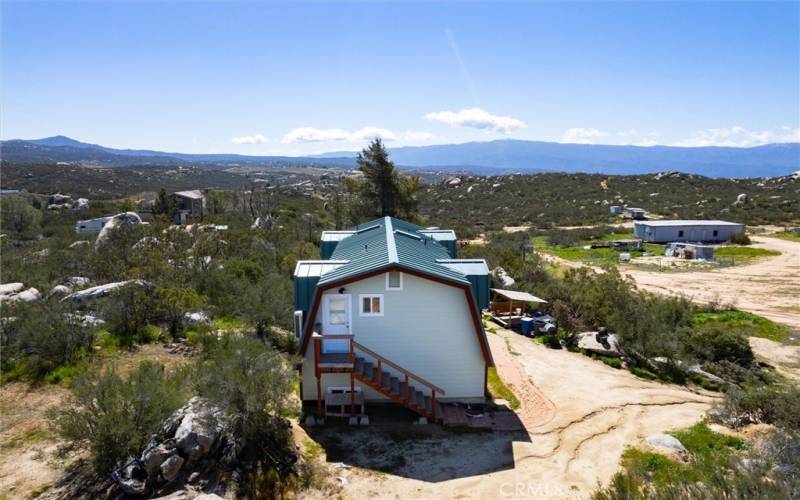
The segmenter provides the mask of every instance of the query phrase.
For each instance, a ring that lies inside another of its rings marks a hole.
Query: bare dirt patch
[[[59,475],[64,463],[55,455],[59,442],[49,429],[45,415],[48,410],[61,404],[69,392],[62,387],[48,384],[32,387],[26,383],[13,382],[0,386],[0,415],[2,422],[0,429],[0,493],[0,498],[26,498],[46,490]]]
[[[64,386],[44,383],[32,384],[24,382],[13,382],[0,385],[0,499],[32,498],[44,493],[63,472],[68,464],[78,455],[62,457],[57,453],[61,442],[50,430],[47,417],[48,410],[61,406],[70,393]],[[184,362],[188,358],[170,353],[162,344],[148,344],[129,352],[99,352],[96,362],[115,366],[123,375],[128,373],[141,362],[146,360],[160,362],[170,368]]]
[[[440,429],[431,430],[431,436],[413,436],[417,426],[406,425],[400,435],[409,437],[398,443],[377,426],[353,429],[345,426],[322,431],[335,437],[334,453],[327,456],[327,468],[340,485],[340,494],[347,498],[586,498],[602,482],[606,482],[616,470],[625,446],[635,444],[648,435],[688,426],[699,421],[718,396],[712,393],[692,392],[683,387],[642,380],[623,370],[617,370],[579,354],[552,350],[507,330],[499,330],[491,347],[501,375],[521,369],[524,378],[555,408],[552,418],[529,427],[525,433],[477,433],[459,434]],[[541,410],[543,402],[537,397],[524,403]],[[381,469],[380,460],[390,460],[396,467]],[[521,402],[527,398],[526,391],[516,393]],[[342,453],[342,447],[355,450],[350,453]],[[311,491],[306,496],[319,497],[319,493]],[[404,460],[386,458],[398,454]],[[335,466],[338,461],[344,462],[345,468]],[[508,354],[509,347],[520,356]]]
[[[756,247],[781,252],[779,256],[760,259],[751,264],[701,272],[669,273],[625,269],[622,273],[632,276],[640,288],[653,292],[685,296],[700,303],[719,303],[757,314],[800,331],[800,243],[773,238],[751,237]]]

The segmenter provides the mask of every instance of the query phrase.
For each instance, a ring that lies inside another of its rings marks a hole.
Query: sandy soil
[[[0,500],[34,497],[47,490],[62,473],[69,461],[77,456],[61,457],[57,453],[60,441],[49,429],[47,411],[62,404],[70,392],[65,387],[45,383],[34,385],[18,382],[0,385]],[[160,362],[171,368],[187,359],[171,353],[161,344],[147,344],[130,353],[120,352],[112,354],[99,353],[98,362],[113,363],[120,373],[126,374],[141,362],[146,360]]]
[[[43,385],[33,388],[25,383],[9,383],[0,386],[0,490],[0,498],[25,498],[45,490],[60,474],[64,464],[56,455],[58,442],[49,430],[45,414],[48,409],[58,406],[67,395],[67,390],[59,386]]]
[[[779,251],[781,255],[757,260],[751,264],[709,271],[680,273],[658,272],[624,269],[624,273],[633,277],[640,288],[654,292],[685,295],[695,301],[704,303],[715,302],[736,307],[742,310],[751,312],[800,330],[800,243],[766,237],[752,237],[755,247]]]
[[[580,354],[553,350],[506,330],[499,330],[490,346],[502,372],[521,368],[543,398],[529,402],[533,407],[552,404],[554,416],[521,433],[453,434],[436,426],[409,426],[413,432],[424,427],[438,427],[429,435],[397,442],[388,438],[377,428],[338,431],[335,455],[326,459],[330,462],[343,461],[346,468],[329,465],[330,472],[341,484],[339,494],[348,498],[586,498],[615,472],[625,446],[638,444],[648,435],[691,425],[701,419],[717,396],[710,393],[691,392],[685,388],[642,380],[625,371],[614,369]],[[342,454],[340,446],[358,440],[352,455]],[[387,463],[378,460],[388,461],[390,472],[381,472]],[[508,354],[508,346],[519,355]]]

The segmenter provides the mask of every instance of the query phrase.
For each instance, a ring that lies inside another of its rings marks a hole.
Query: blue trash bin
[[[529,336],[533,335],[534,331],[534,318],[521,318],[521,330],[523,335]]]

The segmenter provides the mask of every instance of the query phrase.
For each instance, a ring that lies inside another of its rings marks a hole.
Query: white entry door
[[[350,328],[351,316],[351,296],[348,294],[329,294],[323,296],[323,326],[322,331],[323,337],[323,353],[336,353],[349,352],[349,340],[345,339],[324,339],[325,335],[347,335],[351,334]]]

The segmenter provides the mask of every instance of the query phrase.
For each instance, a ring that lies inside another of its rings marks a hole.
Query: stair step
[[[399,395],[401,394],[401,390],[398,378],[396,377],[390,377],[389,382],[389,387],[391,391]]]
[[[429,396],[424,396],[424,406],[425,410],[429,412],[432,410],[431,397]]]
[[[358,357],[355,360],[354,367],[354,371],[357,373],[361,373],[363,368],[364,363],[365,359]]]
[[[391,375],[388,371],[383,371],[381,377],[382,387],[386,388],[390,388],[391,386]]]
[[[416,391],[413,397],[415,402],[420,408],[424,408],[424,395],[425,394],[420,391]]]
[[[374,372],[374,368],[372,364],[368,362],[365,362],[364,364],[362,373],[367,380],[373,380]]]

